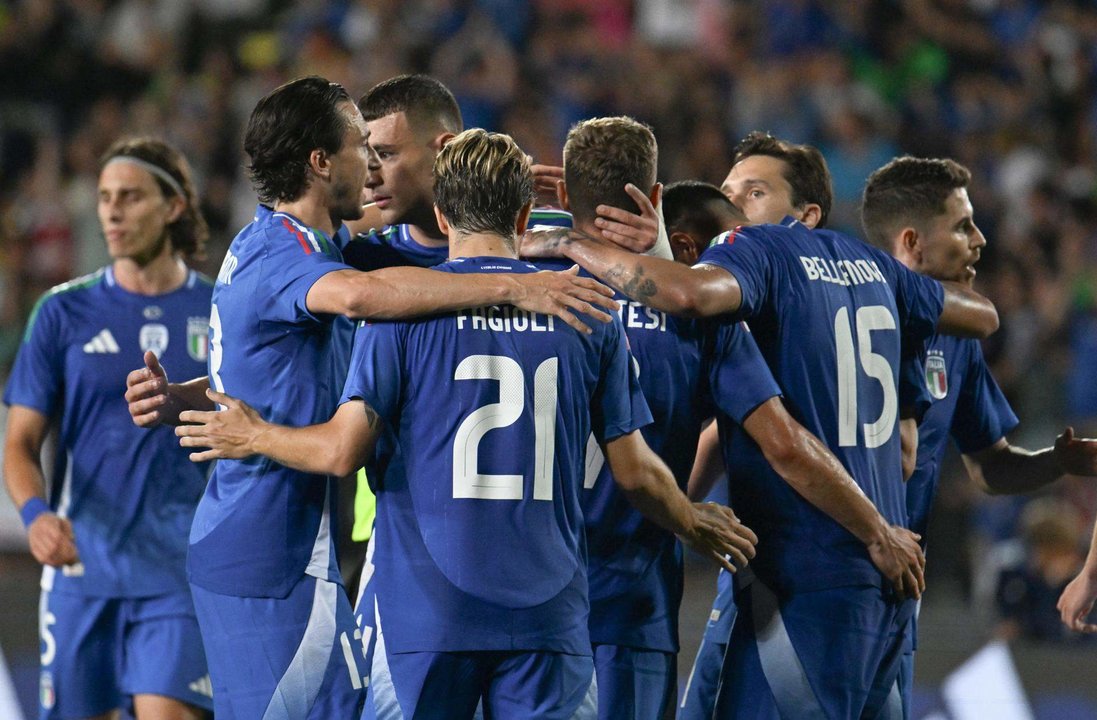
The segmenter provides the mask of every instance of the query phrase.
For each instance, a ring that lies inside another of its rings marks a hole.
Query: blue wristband
[[[50,507],[43,498],[35,496],[29,499],[21,508],[20,513],[24,526],[29,529],[32,523],[42,514],[50,511]]]

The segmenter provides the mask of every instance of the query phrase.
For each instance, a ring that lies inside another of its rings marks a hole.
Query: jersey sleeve
[[[970,453],[985,449],[1004,437],[1018,425],[1019,421],[991,373],[984,359],[981,348],[977,342],[972,342],[973,351],[968,359],[969,365],[964,377],[951,427],[951,433],[961,453]]]
[[[910,344],[920,348],[922,343],[935,333],[937,324],[944,307],[944,289],[939,281],[912,271],[886,253],[877,251],[878,262],[888,265],[889,280],[893,285],[899,318],[902,341],[905,347]]]
[[[402,325],[394,322],[362,323],[356,331],[350,365],[340,404],[353,400],[362,400],[388,422],[398,413],[404,379],[402,342],[399,330]]]
[[[261,273],[263,280],[260,286],[266,289],[265,298],[256,298],[258,316],[264,320],[297,324],[320,322],[318,316],[307,309],[307,296],[313,285],[326,274],[336,271],[350,269],[348,265],[325,252],[301,231],[291,227],[284,231],[293,235],[291,239],[279,238],[268,245],[269,251],[262,264]]]
[[[29,407],[49,417],[60,402],[64,383],[64,352],[62,346],[62,320],[59,303],[48,295],[39,300],[30,317],[3,398],[5,405],[19,405]]]
[[[906,419],[913,419],[919,424],[926,412],[932,405],[933,400],[926,385],[924,362],[921,354],[913,353],[901,360],[899,368],[898,391],[900,417]]]
[[[606,330],[601,359],[600,381],[591,403],[592,431],[599,442],[607,442],[650,424],[653,420],[648,406],[641,390],[636,364],[628,347],[626,337],[619,320],[615,318]]]
[[[741,290],[741,306],[733,316],[737,319],[748,319],[755,316],[766,303],[773,275],[773,257],[758,236],[761,231],[758,227],[741,227],[717,237],[698,261],[698,265],[710,265],[724,269],[734,276]]]
[[[780,389],[746,325],[742,323],[727,323],[718,329],[715,335],[708,374],[712,397],[719,410],[741,425],[757,407],[771,398],[782,394]]]

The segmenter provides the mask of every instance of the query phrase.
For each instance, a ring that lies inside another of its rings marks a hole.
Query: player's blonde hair
[[[516,219],[522,210],[534,198],[533,181],[529,158],[508,135],[471,128],[459,134],[443,147],[434,163],[434,203],[453,228],[465,232],[490,232],[510,239],[514,239]]]
[[[655,183],[658,154],[656,139],[650,127],[630,117],[620,116],[590,119],[579,122],[569,130],[563,152],[565,181],[570,208],[577,222],[591,221],[596,215],[595,209],[600,203],[635,211],[636,203],[625,191],[626,184],[633,184],[646,194],[650,192]]]

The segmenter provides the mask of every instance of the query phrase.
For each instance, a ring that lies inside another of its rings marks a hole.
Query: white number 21
[[[485,405],[470,413],[457,429],[453,447],[453,498],[500,500],[522,500],[524,495],[522,475],[483,474],[478,470],[478,447],[484,436],[491,430],[509,426],[520,418],[525,406],[525,382],[523,370],[517,361],[509,357],[492,355],[473,355],[463,360],[455,370],[454,380],[490,380],[499,382],[499,402]],[[558,358],[545,359],[537,368],[533,380],[533,408],[535,431],[533,499],[552,501],[557,394]]]

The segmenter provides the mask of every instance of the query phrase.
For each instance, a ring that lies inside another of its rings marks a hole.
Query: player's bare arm
[[[710,265],[697,265],[692,268],[676,262],[625,251],[613,244],[573,230],[561,244],[563,254],[627,296],[652,308],[689,317],[708,317],[737,311],[743,295],[736,279],[729,271]]]
[[[687,487],[687,497],[692,501],[700,501],[709,494],[717,481],[726,473],[726,469],[720,448],[718,427],[717,421],[713,420],[701,432],[698,439],[698,446]]]
[[[42,507],[45,502],[44,481],[41,464],[41,450],[49,428],[49,418],[34,409],[13,404],[9,409],[4,448],[4,482],[15,506],[23,510],[32,502],[31,509],[37,506],[40,510],[27,526],[28,541],[32,554],[39,563],[56,567],[73,564],[79,561],[72,525],[69,521]]]
[[[310,289],[306,300],[309,310],[315,313],[339,314],[354,318],[389,319],[405,319],[466,308],[500,304],[510,304],[525,310],[558,317],[577,330],[587,333],[591,330],[575,313],[581,313],[601,322],[608,322],[613,318],[599,308],[616,311],[618,307],[609,288],[596,281],[577,276],[578,268],[567,271],[524,274],[455,274],[410,267],[394,267],[366,273],[349,270],[336,271],[324,275]]]
[[[996,495],[1007,495],[1033,492],[1054,482],[1066,475],[1097,476],[1097,439],[1076,438],[1072,427],[1067,427],[1052,447],[1032,451],[1012,445],[1003,437],[985,450],[962,455],[970,477],[988,493]]]
[[[209,387],[208,377],[202,376],[183,383],[169,383],[166,372],[153,352],[147,350],[144,355],[145,367],[130,372],[127,376],[127,387],[125,398],[134,424],[140,427],[149,428],[162,424],[179,425],[179,413],[187,409],[210,410],[214,407],[205,394]]]
[[[1061,614],[1061,620],[1067,627],[1076,632],[1091,633],[1097,632],[1097,624],[1085,622],[1097,599],[1097,524],[1095,524],[1090,546],[1083,568],[1064,590],[1057,604],[1057,608]]]
[[[950,281],[941,281],[944,291],[944,307],[938,322],[938,329],[941,333],[963,337],[985,338],[997,331],[999,324],[998,311],[990,300],[961,283]]]
[[[901,596],[919,598],[925,587],[924,576],[925,558],[918,544],[919,536],[905,528],[890,525],[826,446],[790,416],[780,398],[774,397],[763,404],[744,420],[744,428],[760,447],[769,463],[799,494],[848,530],[864,544],[874,565],[891,583]]]
[[[657,257],[672,258],[668,240],[664,241],[665,247],[661,252],[654,250],[666,236],[661,214],[646,195],[634,185],[628,184],[625,189],[638,205],[641,212],[635,213],[609,205],[598,205],[596,211],[599,217],[595,221],[602,238],[628,251],[636,253],[654,252]],[[558,227],[529,228],[521,238],[519,256],[530,258],[557,258],[562,256],[561,243],[568,237],[569,229]]]
[[[732,572],[746,565],[753,556],[758,539],[754,532],[741,523],[730,508],[712,503],[691,503],[677,486],[669,469],[646,444],[638,430],[605,443],[603,450],[615,481],[638,511],[653,522],[678,535],[696,551]]]
[[[208,394],[210,401],[224,406],[220,411],[184,411],[179,418],[186,424],[175,428],[182,447],[208,448],[191,453],[190,459],[196,463],[216,459],[238,459],[256,455],[263,455],[282,465],[304,472],[340,476],[347,476],[364,465],[372,451],[381,427],[381,419],[370,406],[359,400],[350,401],[340,406],[329,421],[311,426],[296,428],[269,423],[263,420],[255,410],[243,401],[209,389]]]

